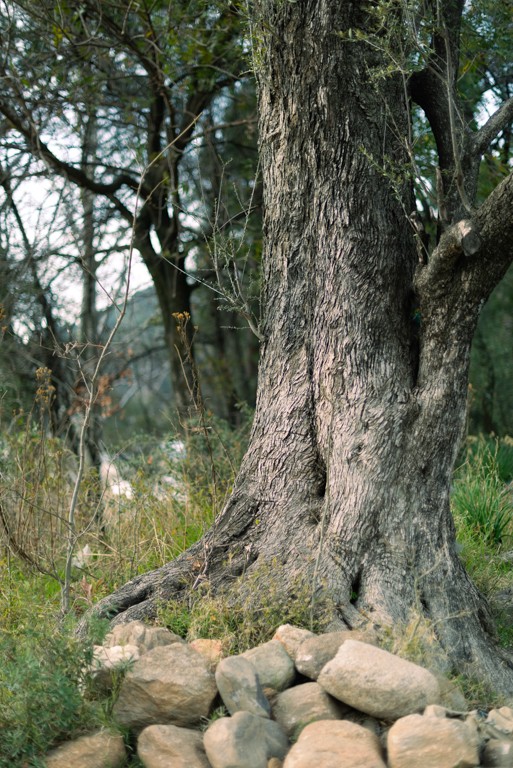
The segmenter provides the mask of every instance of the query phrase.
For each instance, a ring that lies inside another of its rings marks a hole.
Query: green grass
[[[510,541],[513,533],[513,494],[508,485],[513,475],[513,447],[508,443],[491,442],[481,439],[469,443],[465,460],[456,472],[452,497],[453,512],[462,529],[466,529],[466,535],[486,543],[493,547],[499,547]]]
[[[513,591],[513,489],[511,485],[513,474],[513,442],[510,437],[500,440],[480,438],[469,440],[463,461],[455,472],[452,499],[452,508],[461,552],[460,556],[472,580],[488,599],[496,620],[498,635],[503,646],[513,649],[513,628],[510,615],[496,597],[501,592]]]

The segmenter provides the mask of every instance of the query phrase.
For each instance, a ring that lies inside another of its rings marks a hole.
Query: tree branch
[[[471,260],[475,289],[480,295],[482,299],[486,300],[491,292],[500,281],[513,261],[513,217],[511,213],[513,205],[513,173],[510,173],[492,192],[476,212],[475,220],[482,243],[478,255]]]
[[[33,154],[38,157],[62,177],[73,182],[78,186],[94,193],[110,197],[125,185],[134,191],[138,191],[138,181],[124,171],[108,184],[96,182],[80,169],[58,158],[41,139],[34,125],[23,119],[10,107],[6,98],[0,98],[0,111],[10,123],[26,140]]]
[[[457,290],[466,292],[466,299],[470,298],[473,304],[485,301],[504,275],[513,260],[513,218],[510,213],[513,203],[513,173],[509,174],[491,193],[472,218],[460,220],[444,232],[437,247],[431,255],[427,265],[419,266],[415,279],[415,288],[418,296],[432,300],[454,288],[458,269],[460,275]]]
[[[474,150],[476,157],[480,157],[488,148],[491,143],[500,133],[504,129],[510,125],[513,121],[513,96],[499,107],[477,133],[474,139]]]

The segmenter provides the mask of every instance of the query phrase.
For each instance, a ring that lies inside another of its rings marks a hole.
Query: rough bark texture
[[[343,38],[349,28],[365,30],[369,20],[361,6],[332,0],[261,0],[259,65],[261,150],[265,195],[264,321],[256,415],[251,440],[229,503],[211,531],[177,561],[155,573],[139,577],[102,604],[98,610],[124,611],[117,621],[153,614],[159,601],[207,578],[215,589],[266,560],[278,563],[291,582],[302,572],[315,590],[328,589],[335,599],[338,616],[351,627],[365,618],[376,624],[401,624],[418,611],[429,619],[456,667],[472,670],[502,690],[513,694],[513,676],[509,659],[494,645],[492,620],[486,602],[470,582],[456,554],[454,528],[449,506],[450,479],[464,424],[470,347],[480,307],[511,261],[511,178],[468,220],[453,219],[427,264],[419,264],[410,217],[415,208],[408,179],[391,171],[406,164],[403,138],[407,133],[408,110],[403,85],[397,77],[373,79],[372,69],[384,65],[372,45]],[[420,308],[420,328],[413,318]]]

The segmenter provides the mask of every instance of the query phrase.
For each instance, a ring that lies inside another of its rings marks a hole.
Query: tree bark
[[[280,563],[279,576],[292,585],[299,575],[311,585],[312,595],[326,589],[334,599],[337,617],[350,627],[367,620],[378,626],[400,626],[419,614],[428,619],[455,667],[481,676],[498,689],[513,694],[512,661],[496,645],[490,611],[458,559],[449,501],[451,474],[464,427],[470,347],[480,307],[512,259],[511,178],[504,181],[472,219],[452,222],[427,264],[419,264],[411,218],[415,208],[409,176],[400,172],[407,162],[404,139],[408,132],[409,109],[401,77],[374,77],[387,64],[375,47],[349,37],[349,30],[370,31],[365,8],[335,1],[258,2],[260,31],[259,70],[260,137],[265,198],[264,313],[256,413],[249,446],[228,505],[207,535],[171,565],[136,579],[100,605],[99,610],[122,612],[117,621],[155,613],[157,603],[207,578],[214,589],[229,585],[235,577],[268,562]],[[420,309],[420,328],[414,320]]]

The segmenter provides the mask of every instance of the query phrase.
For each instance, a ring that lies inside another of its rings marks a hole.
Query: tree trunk
[[[256,413],[250,443],[229,503],[211,531],[172,565],[137,578],[101,606],[124,611],[123,620],[153,613],[158,600],[181,592],[185,572],[195,584],[206,577],[215,589],[269,560],[282,564],[279,573],[292,584],[300,574],[315,592],[326,589],[334,598],[338,617],[350,627],[369,619],[375,625],[401,625],[420,614],[428,619],[455,667],[478,674],[503,691],[513,693],[512,664],[496,646],[488,605],[469,580],[457,556],[449,499],[451,474],[464,427],[470,346],[480,306],[505,267],[500,264],[485,281],[480,270],[493,251],[493,215],[505,215],[512,184],[476,216],[479,239],[467,222],[449,228],[427,265],[419,264],[411,217],[415,209],[404,149],[410,115],[401,78],[373,76],[385,63],[373,47],[346,37],[349,30],[365,30],[369,22],[363,7],[329,0],[290,3],[261,0],[260,131],[265,200],[264,319]],[[413,319],[420,308],[421,328]]]
[[[191,321],[191,297],[193,289],[188,282],[185,272],[184,258],[176,253],[177,247],[176,229],[172,229],[165,253],[170,254],[167,258],[155,251],[150,239],[150,223],[145,215],[141,215],[137,224],[135,244],[140,253],[153,281],[162,318],[164,341],[168,355],[170,367],[173,401],[173,405],[179,417],[186,416],[199,398],[199,383],[194,371],[193,354],[192,346],[194,333],[193,325]],[[175,316],[182,315],[182,321]],[[180,327],[185,330],[182,334]]]

